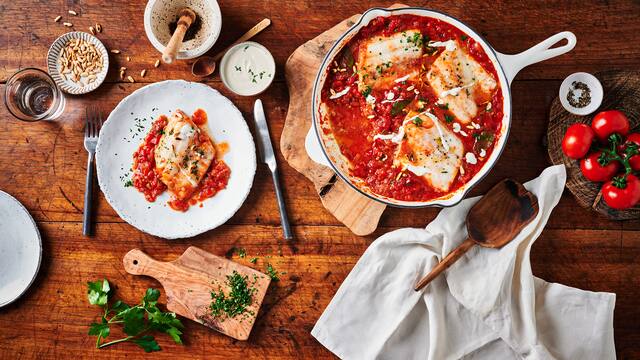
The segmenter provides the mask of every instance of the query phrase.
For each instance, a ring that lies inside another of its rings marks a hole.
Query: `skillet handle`
[[[572,32],[564,31],[552,36],[523,52],[512,55],[503,54],[498,52],[497,57],[505,73],[507,80],[510,86],[517,73],[525,67],[535,63],[543,61],[566,53],[572,50],[575,46],[577,41],[576,37]],[[563,40],[567,40],[566,44],[556,47],[551,47]]]

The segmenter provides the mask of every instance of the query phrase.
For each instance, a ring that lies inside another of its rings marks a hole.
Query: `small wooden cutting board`
[[[305,148],[305,138],[312,124],[311,111],[312,92],[316,75],[324,57],[328,53],[335,41],[357,21],[361,15],[352,16],[297,48],[288,59],[285,65],[285,75],[289,89],[290,99],[289,106],[281,139],[281,150],[284,157],[291,166],[313,182],[324,207],[355,234],[363,236],[370,234],[375,231],[381,216],[387,206],[370,199],[356,191],[343,181],[328,167],[315,163],[308,155]],[[394,4],[390,8],[408,7],[401,4]]]
[[[177,259],[170,262],[156,261],[140,250],[134,249],[128,252],[123,259],[125,270],[129,273],[135,275],[144,275],[152,277],[159,281],[164,288],[167,299],[167,309],[180,315],[200,323],[238,340],[247,340],[271,280],[269,276],[248,267],[214,255],[195,247],[190,247]],[[224,293],[228,294],[227,276],[232,274],[234,270],[240,274],[247,277],[247,283],[256,289],[252,303],[247,309],[247,313],[233,318],[218,319],[210,314],[210,305],[212,300],[211,292],[222,289]]]

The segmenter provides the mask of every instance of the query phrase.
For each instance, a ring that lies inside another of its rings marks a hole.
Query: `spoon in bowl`
[[[227,50],[236,45],[250,39],[259,33],[271,24],[270,19],[266,18],[253,27],[233,43],[222,51],[213,57],[207,56],[202,56],[195,61],[192,66],[192,75],[199,77],[205,77],[213,74],[216,68],[216,64],[223,56]]]
[[[476,244],[488,248],[500,248],[514,239],[519,232],[537,216],[539,208],[536,196],[524,188],[522,184],[510,179],[505,179],[496,185],[471,208],[467,216],[466,223],[468,238],[434,267],[431,272],[417,283],[414,289],[418,292],[456,261]]]

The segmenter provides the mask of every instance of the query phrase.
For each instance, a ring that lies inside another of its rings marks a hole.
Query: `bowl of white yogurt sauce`
[[[242,96],[252,96],[260,94],[270,86],[275,76],[276,67],[274,58],[267,48],[260,44],[255,42],[247,41],[236,45],[229,49],[221,60],[220,67],[220,73],[221,79],[225,86],[231,91]]]

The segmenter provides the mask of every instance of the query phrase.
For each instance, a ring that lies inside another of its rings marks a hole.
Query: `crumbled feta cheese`
[[[393,81],[396,83],[400,83],[405,81],[409,79],[410,75],[411,74],[407,74],[407,75],[402,77],[395,80]]]
[[[461,125],[457,122],[453,124],[453,130],[455,133],[459,133],[461,130]]]
[[[394,93],[390,91],[390,92],[387,93],[386,98],[388,100],[393,100],[395,96],[395,94]]]
[[[346,88],[339,92],[335,93],[334,94],[330,96],[330,99],[335,99],[339,98],[343,96],[349,92],[350,88],[348,85]]]
[[[479,155],[480,157],[484,158],[486,156],[486,152],[485,149],[481,149]]]
[[[428,44],[429,47],[445,47],[446,52],[447,51],[452,51],[456,50],[457,46],[455,41],[453,40],[443,41],[445,42],[437,41],[430,41]]]
[[[366,102],[369,104],[374,104],[376,102],[376,98],[373,96],[369,94],[366,98]]]
[[[477,160],[476,156],[472,153],[471,152],[467,152],[465,155],[465,159],[467,163],[474,165],[477,164]]]

